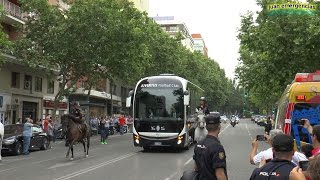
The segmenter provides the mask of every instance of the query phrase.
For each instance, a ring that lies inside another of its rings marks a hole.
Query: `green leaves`
[[[241,43],[240,48],[240,62],[236,71],[242,85],[248,88],[253,96],[252,98],[257,105],[265,108],[275,103],[288,84],[291,82],[295,74],[301,72],[312,72],[320,68],[318,58],[319,51],[317,48],[319,45],[319,29],[320,21],[319,16],[299,15],[291,15],[269,16],[265,14],[265,8],[258,14],[257,23],[253,24],[252,13],[243,16],[241,26],[238,37]],[[263,8],[269,3],[275,3],[276,2],[264,0],[257,3]],[[276,3],[285,3],[283,0]]]
[[[7,52],[10,50],[11,50],[12,44],[8,39],[2,28],[1,23],[0,25],[0,65],[4,62],[4,58],[2,57],[2,53],[6,53]],[[5,14],[5,11],[4,11],[2,6],[0,6],[0,21],[1,21]]]

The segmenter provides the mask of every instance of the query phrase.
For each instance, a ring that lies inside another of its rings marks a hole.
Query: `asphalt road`
[[[75,146],[75,159],[71,161],[65,158],[67,149],[62,141],[58,141],[51,149],[44,151],[35,151],[26,156],[9,156],[3,157],[2,163],[0,163],[0,180],[64,180],[68,179],[87,180],[128,180],[179,180],[184,170],[192,168],[194,163],[192,159],[193,151],[193,146],[190,150],[177,152],[169,149],[164,149],[157,151],[147,152],[143,152],[141,148],[133,147],[132,134],[127,134],[123,136],[115,135],[110,137],[107,145],[101,145],[97,136],[92,138],[91,147],[89,151],[89,157],[84,158],[83,146],[79,144]],[[249,179],[252,171],[255,167],[249,164],[249,154],[251,147],[251,141],[257,134],[263,134],[263,129],[253,123],[249,120],[242,120],[235,128],[227,124],[223,124],[223,128],[220,137],[221,141],[224,146],[226,151],[228,172],[229,180],[244,180]],[[261,143],[261,149],[267,148],[266,144]]]

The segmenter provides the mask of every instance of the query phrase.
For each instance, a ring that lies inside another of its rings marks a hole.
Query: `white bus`
[[[162,74],[162,75],[143,78],[137,84],[134,90],[130,91],[126,104],[127,107],[132,107],[134,123],[133,130],[133,137],[134,145],[142,147],[146,150],[152,147],[167,146],[188,149],[194,140],[194,129],[195,113],[200,97],[204,95],[204,90],[198,86],[183,78],[169,74]]]

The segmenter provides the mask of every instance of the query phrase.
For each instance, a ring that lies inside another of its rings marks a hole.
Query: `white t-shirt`
[[[273,159],[273,153],[272,148],[270,148],[264,151],[259,152],[258,154],[254,156],[253,160],[255,164],[259,164],[261,162],[262,158],[269,159]],[[293,156],[292,158],[292,162],[298,166],[299,165],[299,161],[308,161],[307,157],[302,153],[296,151]]]

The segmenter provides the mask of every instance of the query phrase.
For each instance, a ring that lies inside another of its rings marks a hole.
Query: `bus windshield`
[[[151,121],[156,120],[184,120],[184,108],[183,97],[184,97],[182,88],[178,86],[168,86],[162,87],[156,86],[158,87],[146,86],[138,86],[135,97],[135,120],[147,120]]]

